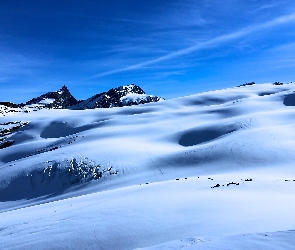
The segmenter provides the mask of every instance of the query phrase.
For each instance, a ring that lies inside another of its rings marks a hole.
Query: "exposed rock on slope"
[[[12,103],[13,102],[0,102],[0,105],[5,106],[11,108],[19,108],[20,106],[20,105]]]
[[[4,116],[8,114],[14,114],[20,112],[21,112],[21,108],[19,108],[19,105],[13,103],[7,102],[0,102],[0,116]]]
[[[72,109],[83,109],[104,108],[119,107],[136,105],[141,104],[153,102],[157,102],[164,99],[158,96],[146,95],[144,91],[137,85],[131,84],[132,85],[122,86],[115,88],[110,89],[109,91],[94,95],[86,100],[80,102],[76,105],[69,108]]]
[[[15,132],[19,129],[23,127],[28,124],[28,122],[14,121],[15,122],[0,123],[0,149],[3,149],[8,147],[12,145],[16,141],[7,139]]]

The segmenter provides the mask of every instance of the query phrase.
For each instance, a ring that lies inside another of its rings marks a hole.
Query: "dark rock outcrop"
[[[281,82],[274,82],[273,85],[283,85],[283,83]]]
[[[242,87],[251,85],[255,85],[255,82],[248,82],[250,83],[246,83],[238,86],[238,87]]]
[[[0,143],[0,149],[2,149],[6,148],[10,146],[14,143],[14,141],[8,140],[9,141],[1,142]]]
[[[12,103],[13,102],[0,102],[0,106],[1,105],[11,108],[17,108],[21,107],[21,105]]]

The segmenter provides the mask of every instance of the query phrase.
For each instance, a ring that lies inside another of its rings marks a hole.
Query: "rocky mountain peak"
[[[122,97],[123,96],[129,93],[141,94],[145,94],[145,92],[138,86],[134,84],[131,84],[126,86],[122,86],[115,88],[111,89],[110,91],[112,90],[117,93],[121,93]]]
[[[72,95],[66,86],[64,85],[59,91],[53,92],[49,92],[40,96],[36,98],[34,98],[27,102],[26,105],[39,104],[45,105],[46,107],[50,108],[59,109],[63,109],[73,105],[77,104],[77,101]]]
[[[63,85],[61,89],[60,90],[60,91],[65,92],[70,92],[66,85]]]

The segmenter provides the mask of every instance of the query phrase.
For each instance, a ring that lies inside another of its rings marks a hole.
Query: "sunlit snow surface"
[[[49,98],[44,98],[43,100],[38,103],[43,104],[49,104],[53,103],[55,99]],[[59,93],[60,95],[60,92]]]
[[[262,84],[215,91],[154,103],[128,107],[77,111],[71,110],[43,110],[0,117],[0,128],[3,133],[2,143],[8,140],[14,143],[0,150],[0,249],[187,249],[295,249],[295,221],[294,217],[295,203],[295,84],[285,84],[281,86]],[[10,129],[16,126],[18,130]]]

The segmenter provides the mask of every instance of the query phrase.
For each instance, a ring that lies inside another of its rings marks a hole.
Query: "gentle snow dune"
[[[295,129],[295,83],[276,86],[269,84],[261,84],[215,91],[154,103],[129,107],[75,111],[71,110],[43,110],[26,114],[22,113],[0,118],[0,131],[7,131],[13,122],[29,123],[6,137],[14,144],[0,150],[0,249],[133,249],[137,248],[160,249],[251,249],[293,249],[295,245],[295,222],[293,212],[295,208]]]

